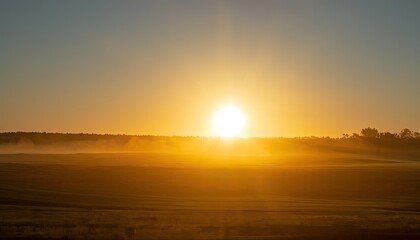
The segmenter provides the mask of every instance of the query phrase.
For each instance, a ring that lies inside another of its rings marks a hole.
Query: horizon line
[[[168,137],[191,138],[197,138],[220,139],[227,139],[225,140],[232,139],[230,140],[239,139],[280,139],[278,138],[287,139],[310,138],[323,138],[338,139],[349,138],[352,136],[357,135],[360,137],[364,137],[358,133],[352,133],[350,134],[344,133],[340,136],[336,137],[328,136],[317,136],[313,135],[309,136],[295,136],[291,137],[279,136],[252,136],[248,137],[244,136],[234,137],[209,136],[199,135],[165,135],[143,134],[135,134],[113,133],[105,133],[71,132],[61,132],[29,131],[3,131],[5,132],[0,132],[0,134],[50,134],[73,135],[86,135],[109,136],[115,136],[138,137]],[[386,131],[382,132],[377,131],[380,133],[390,133],[395,135],[399,134]],[[404,128],[403,130],[407,129],[414,133],[418,133],[417,131],[408,129],[409,128]],[[347,135],[347,137],[344,136]]]

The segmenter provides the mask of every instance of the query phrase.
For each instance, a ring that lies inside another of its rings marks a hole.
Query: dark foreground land
[[[420,239],[420,164],[413,160],[395,159],[378,159],[373,156],[355,156],[315,157],[308,160],[297,158],[287,161],[269,156],[212,156],[139,153],[107,154],[0,154],[0,235],[2,239]]]

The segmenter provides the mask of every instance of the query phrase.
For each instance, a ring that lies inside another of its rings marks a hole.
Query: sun
[[[240,135],[245,125],[245,120],[244,116],[241,111],[237,107],[233,106],[226,106],[221,108],[214,114],[213,121],[213,125],[219,136],[228,138],[237,137]]]

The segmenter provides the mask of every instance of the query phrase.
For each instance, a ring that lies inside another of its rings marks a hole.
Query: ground
[[[360,155],[347,153],[292,157],[229,155],[149,153],[92,153],[84,154],[0,154],[0,238],[5,239],[420,239],[420,165],[416,160],[369,155]]]

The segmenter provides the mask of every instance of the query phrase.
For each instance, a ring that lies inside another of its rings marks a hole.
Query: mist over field
[[[43,153],[69,153],[96,152],[100,153],[113,152],[152,152],[198,154],[217,154],[250,155],[261,155],[302,154],[312,151],[319,152],[352,152],[356,153],[383,152],[408,154],[417,152],[420,141],[420,133],[403,128],[400,133],[380,132],[374,128],[363,128],[360,134],[344,134],[339,138],[321,137],[277,138],[229,138],[182,136],[148,136],[97,134],[86,134],[40,133],[34,132],[30,133],[20,132],[0,133],[0,152],[5,153],[20,153],[25,152],[32,153],[36,152]]]

